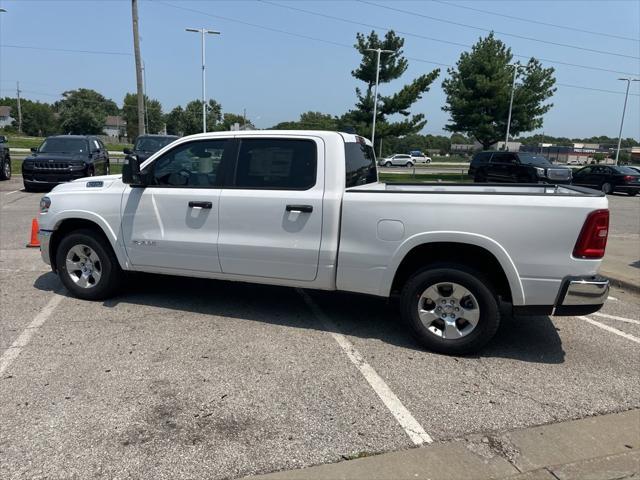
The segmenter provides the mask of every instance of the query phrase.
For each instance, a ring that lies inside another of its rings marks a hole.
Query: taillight
[[[634,181],[635,177],[636,176],[629,175],[625,175],[623,178],[624,182],[629,183]]]
[[[609,220],[609,209],[595,210],[589,214],[583,226],[573,251],[573,256],[577,258],[587,258],[592,259],[604,257],[608,234]]]

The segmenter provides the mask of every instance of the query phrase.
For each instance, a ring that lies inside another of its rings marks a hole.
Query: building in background
[[[103,130],[104,134],[108,137],[120,140],[126,139],[126,121],[120,116],[109,115],[107,116]]]
[[[0,106],[0,128],[4,128],[10,126],[11,126],[15,119],[11,116],[11,110],[12,110],[10,106]]]

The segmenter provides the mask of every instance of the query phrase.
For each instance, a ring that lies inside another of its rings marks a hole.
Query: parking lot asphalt
[[[511,429],[640,408],[640,321],[640,296],[614,288],[601,314],[584,317],[505,317],[497,336],[479,356],[447,357],[424,351],[398,321],[394,305],[377,298],[341,293],[319,292],[227,282],[144,275],[131,276],[118,298],[104,302],[86,302],[69,297],[56,277],[40,259],[38,250],[24,248],[40,196],[20,191],[20,177],[0,184],[0,391],[0,478],[230,478],[313,465],[416,446],[393,409],[403,407],[435,443],[471,434]],[[612,234],[623,233],[627,222],[615,220],[617,208],[632,212],[625,202],[639,199],[623,198],[612,202]],[[396,398],[382,401],[381,384]]]

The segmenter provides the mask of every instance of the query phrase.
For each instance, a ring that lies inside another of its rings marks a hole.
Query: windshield
[[[81,138],[73,138],[53,137],[45,140],[39,147],[38,152],[45,153],[88,153],[88,144],[86,140]]]
[[[627,175],[638,175],[639,172],[635,169],[624,166],[618,166],[613,168],[619,173]]]
[[[138,151],[154,153],[175,140],[175,138],[171,137],[141,137],[137,139],[134,150]]]
[[[521,163],[533,165],[538,166],[546,166],[551,165],[547,158],[541,155],[527,154],[519,153],[519,159]]]

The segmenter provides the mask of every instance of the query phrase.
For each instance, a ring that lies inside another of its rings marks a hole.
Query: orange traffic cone
[[[37,218],[33,218],[32,220],[31,237],[30,243],[27,244],[26,247],[31,248],[38,248],[40,247],[40,243],[38,239],[38,233],[39,227]]]

